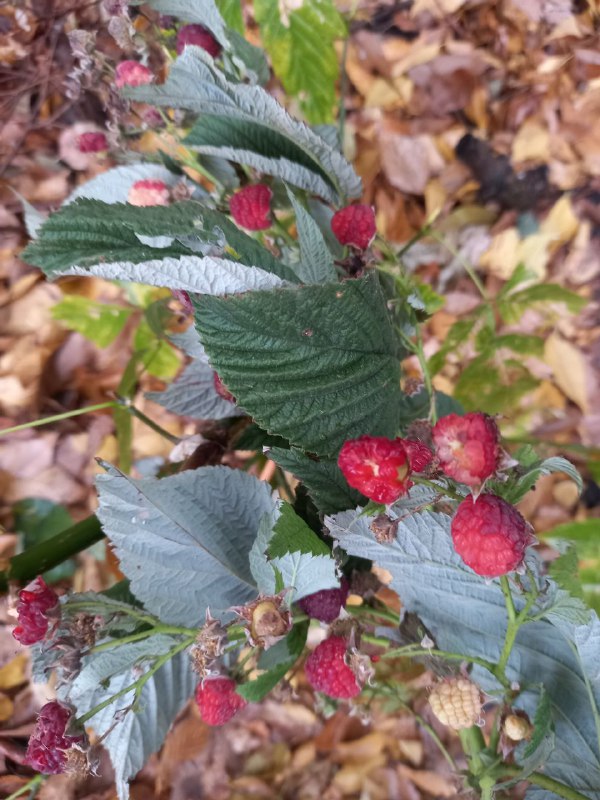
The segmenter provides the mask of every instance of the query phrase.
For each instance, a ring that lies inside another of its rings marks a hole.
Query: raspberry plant
[[[553,579],[531,545],[533,534],[514,506],[548,472],[563,471],[580,485],[576,470],[562,458],[539,459],[527,448],[507,457],[495,421],[479,412],[467,413],[451,398],[433,390],[420,332],[427,300],[376,233],[373,211],[352,201],[361,195],[360,181],[342,155],[334,131],[297,122],[258,84],[260,55],[226,25],[213,4],[205,0],[202,18],[182,1],[154,0],[153,7],[193,25],[177,38],[177,55],[162,83],[144,66],[121,62],[114,81],[129,101],[163,109],[167,135],[178,139],[177,158],[119,166],[88,182],[39,228],[24,257],[54,279],[64,275],[90,275],[169,289],[193,323],[170,340],[188,355],[188,365],[170,387],[150,397],[184,417],[215,421],[220,453],[261,448],[277,466],[280,491],[244,471],[219,464],[174,470],[152,477],[134,477],[108,463],[98,481],[100,523],[128,580],[102,593],[64,595],[58,605],[41,583],[21,593],[19,639],[37,644],[34,659],[38,678],[55,672],[58,700],[43,710],[30,747],[30,765],[48,772],[61,770],[85,751],[86,731],[110,753],[121,800],[129,797],[128,782],[161,744],[179,710],[194,694],[204,721],[222,725],[294,674],[305,654],[310,617],[332,627],[306,660],[306,677],[317,692],[361,707],[394,696],[393,665],[406,658],[427,662],[433,673],[431,712],[460,733],[468,767],[456,777],[482,798],[509,796],[516,782],[528,782],[528,797],[600,798],[600,623],[595,613]],[[376,599],[369,562],[386,570],[402,602],[402,619]],[[402,390],[401,360],[414,352],[423,367],[424,384],[415,395]],[[49,749],[47,767],[38,756],[40,742]],[[490,717],[489,734],[479,727],[485,713]],[[292,491],[283,472],[299,480]],[[346,605],[348,589],[359,602]]]

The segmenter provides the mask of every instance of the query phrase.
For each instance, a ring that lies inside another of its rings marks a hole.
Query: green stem
[[[379,637],[371,634],[365,633],[361,633],[361,641],[369,643],[379,647],[388,648],[390,640],[384,637]]]
[[[133,405],[131,405],[125,401],[123,401],[123,406],[130,414],[138,419],[148,427],[166,439],[174,444],[179,444],[181,440],[180,438],[172,434],[163,428],[138,409]]]
[[[397,260],[401,260],[404,254],[410,250],[412,246],[425,237],[428,236],[431,230],[431,226],[428,224],[426,224],[413,235],[408,241],[396,254]]]
[[[96,411],[117,407],[117,403],[113,401],[106,402],[47,417],[0,430],[0,436],[36,427],[42,426],[56,422]]]
[[[460,262],[484,300],[489,302],[489,298],[486,290],[483,284],[472,265],[464,258],[460,252],[446,241],[445,238],[435,231],[431,231],[432,238],[439,242],[442,246],[446,248],[450,254]]]
[[[508,579],[506,575],[500,576],[500,584],[505,600],[505,601],[509,623],[514,623],[516,620],[516,612]]]
[[[76,723],[83,726],[87,721],[113,703],[121,697],[135,690],[135,697],[138,698],[146,684],[156,672],[177,654],[193,644],[195,637],[194,639],[188,638],[164,655],[157,659],[151,668],[142,676],[136,681],[105,700],[77,719]]]
[[[399,623],[399,616],[393,612],[386,609],[375,608],[368,605],[363,605],[359,606],[347,606],[346,611],[354,616],[373,616],[388,621],[392,622],[397,626]]]
[[[102,644],[93,647],[90,652],[95,653],[102,652],[126,644],[142,640],[157,634],[184,635],[188,636],[192,633],[191,629],[162,625],[158,625],[147,630],[138,632],[121,638],[111,640]]]
[[[454,661],[463,661],[481,666],[497,678],[505,688],[509,688],[510,684],[504,676],[500,677],[497,673],[497,665],[484,659],[469,655],[454,653],[436,649],[423,648],[418,645],[408,645],[403,647],[391,649],[382,655],[383,658],[400,657],[431,656],[438,656],[447,660]]]
[[[535,785],[553,792],[566,800],[589,800],[589,797],[573,789],[550,777],[539,773],[535,772],[522,779],[534,785]],[[518,778],[521,771],[518,767],[512,766],[503,766],[503,775],[513,776]]]
[[[464,751],[468,758],[471,773],[476,776],[482,772],[484,767],[480,754],[485,747],[485,743],[481,729],[475,725],[459,731],[459,736]]]
[[[0,573],[0,592],[7,591],[9,581],[25,583],[63,562],[74,555],[86,549],[104,537],[100,524],[96,516],[92,515],[62,532],[29,548],[24,552],[10,559],[8,568]]]
[[[428,366],[426,357],[424,352],[422,335],[420,327],[417,328],[415,351],[422,371],[426,389],[429,396],[430,405],[429,414],[429,422],[434,425],[437,421],[437,415],[435,394]]]
[[[485,776],[481,778],[479,785],[481,790],[481,800],[493,800],[494,792],[495,781],[491,776]]]
[[[505,598],[508,620],[506,635],[502,651],[496,669],[495,674],[498,679],[502,678],[506,679],[506,668],[520,628],[526,621],[530,610],[536,599],[537,594],[533,589],[529,596],[523,609],[517,614],[507,576],[500,577],[500,585]]]
[[[21,797],[27,792],[32,792],[30,798],[35,796],[35,792],[45,780],[47,776],[39,774],[37,774],[19,789],[8,796],[5,800],[16,800]]]
[[[434,482],[424,478],[422,478],[418,475],[411,475],[411,481],[416,484],[427,486],[435,490],[440,494],[444,494],[456,500],[461,501],[465,498],[447,486],[442,486]]]

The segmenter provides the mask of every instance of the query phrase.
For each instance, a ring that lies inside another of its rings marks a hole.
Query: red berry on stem
[[[365,250],[371,243],[376,233],[376,227],[374,211],[370,206],[362,204],[346,206],[334,214],[331,220],[331,229],[335,236],[342,245],[351,245],[361,250]]]
[[[65,732],[71,716],[70,710],[57,701],[52,701],[43,706],[40,711],[36,725],[29,740],[26,756],[26,763],[42,774],[58,774],[64,772],[67,762],[67,751],[74,745],[83,741],[83,736],[67,736]]]
[[[126,60],[118,64],[115,71],[115,87],[122,88],[126,86],[135,87],[147,84],[153,81],[154,77],[150,69],[136,61],[130,60]]]
[[[169,188],[163,181],[148,179],[135,182],[129,189],[127,201],[132,205],[141,207],[154,206],[165,206],[169,204],[170,198],[170,192]]]
[[[58,596],[45,582],[42,577],[38,577],[19,592],[19,601],[17,605],[18,620],[19,624],[13,631],[13,637],[22,644],[29,645],[36,643],[44,639],[48,631],[49,623],[47,613],[58,605]]]
[[[361,688],[353,671],[346,663],[347,643],[342,637],[332,636],[320,643],[308,657],[305,664],[305,673],[308,681],[315,691],[321,692],[332,698],[347,699],[357,696],[360,692]]]
[[[189,24],[181,27],[177,33],[176,44],[176,48],[177,54],[181,54],[187,45],[194,45],[200,47],[210,54],[214,58],[218,58],[222,51],[222,47],[209,30],[202,25],[198,24]]]
[[[349,485],[360,491],[367,497],[375,502],[387,504],[392,503],[407,492],[411,485],[408,479],[410,471],[409,457],[400,439],[393,440],[365,435],[356,439],[345,442],[340,451],[338,458],[338,464]]]
[[[496,471],[499,458],[499,433],[495,420],[479,411],[462,416],[451,414],[440,419],[433,428],[432,435],[440,465],[445,474],[457,481],[470,486],[478,486]]]
[[[517,509],[501,498],[490,494],[482,494],[476,500],[470,495],[459,505],[451,523],[451,533],[455,549],[466,564],[478,574],[485,577],[496,577],[507,574],[515,569],[522,563],[526,548],[533,540],[530,526]]]
[[[105,134],[100,131],[88,131],[79,135],[77,142],[80,153],[96,153],[108,151],[108,141]]]
[[[271,224],[270,217],[270,206],[272,195],[270,187],[265,184],[254,184],[245,187],[234,194],[229,201],[230,211],[235,222],[240,226],[249,230],[263,230],[269,228]]]
[[[212,726],[217,726],[225,724],[243,708],[247,705],[247,701],[236,693],[236,682],[228,677],[215,677],[205,679],[197,688],[195,698],[203,721]]]
[[[342,577],[339,588],[322,590],[307,596],[298,601],[298,606],[306,613],[309,618],[319,620],[326,623],[330,623],[337,619],[341,610],[345,605],[349,592],[349,584],[345,577]]]

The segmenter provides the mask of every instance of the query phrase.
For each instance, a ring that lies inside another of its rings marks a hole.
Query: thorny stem
[[[24,795],[25,793],[30,792],[29,798],[32,799],[41,785],[45,780],[47,776],[39,774],[37,774],[20,788],[8,796],[5,800],[16,800]]]
[[[136,681],[105,700],[77,719],[76,723],[83,726],[87,721],[113,703],[121,697],[135,690],[135,700],[137,700],[146,684],[157,671],[176,655],[192,645],[195,640],[195,636],[186,639],[167,653],[156,660],[150,669]]]

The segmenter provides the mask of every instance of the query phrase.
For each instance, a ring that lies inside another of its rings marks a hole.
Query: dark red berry
[[[150,69],[136,61],[130,60],[126,60],[118,64],[115,71],[115,87],[122,88],[126,86],[135,87],[147,84],[153,81],[154,77]]]
[[[429,447],[420,441],[416,440],[402,439],[402,443],[408,455],[411,472],[420,473],[432,462],[434,456]]]
[[[272,195],[270,187],[265,184],[254,184],[245,187],[234,194],[229,201],[230,211],[235,222],[240,226],[249,230],[263,230],[269,228],[271,224],[270,215],[270,206]]]
[[[88,131],[79,135],[77,142],[80,153],[96,153],[108,151],[108,141],[105,134],[99,131]]]
[[[67,751],[74,745],[83,741],[83,736],[68,736],[65,732],[71,717],[70,710],[57,701],[52,701],[43,706],[40,711],[36,725],[29,740],[26,756],[26,763],[39,772],[45,774],[58,774],[64,772],[67,764]]]
[[[393,440],[365,435],[356,439],[345,442],[338,456],[338,464],[349,485],[359,490],[367,497],[378,503],[389,504],[394,502],[402,495],[406,494],[411,484],[409,480],[410,467],[408,455],[400,439]]]
[[[299,607],[312,619],[316,619],[326,623],[330,623],[337,619],[341,610],[345,605],[349,592],[349,584],[345,577],[342,577],[339,588],[325,589],[307,596],[298,601]]]
[[[58,605],[58,596],[45,582],[42,577],[38,577],[19,592],[19,601],[17,605],[18,623],[13,632],[14,638],[24,645],[31,645],[44,639],[48,631],[49,625],[48,613]]]
[[[222,51],[222,47],[209,30],[200,24],[189,24],[181,27],[177,33],[176,44],[176,50],[178,54],[181,54],[187,45],[194,45],[203,49],[207,52],[214,58],[218,58]]]
[[[440,465],[445,474],[457,481],[470,486],[478,486],[496,471],[499,458],[499,433],[495,421],[484,413],[476,412],[460,416],[454,413],[444,417],[437,422],[432,431],[433,440]]]
[[[203,721],[212,726],[217,726],[225,724],[243,708],[247,705],[247,701],[236,692],[236,682],[228,677],[215,677],[205,679],[197,688],[195,698]]]
[[[476,500],[470,495],[459,505],[451,523],[451,532],[455,550],[472,570],[483,577],[496,577],[507,574],[515,569],[522,563],[527,546],[532,542],[531,527],[514,506],[499,497],[489,494],[482,494]]]
[[[346,640],[341,637],[332,636],[320,643],[306,660],[305,673],[308,681],[315,691],[321,692],[332,698],[347,699],[357,696],[362,691],[355,674],[346,662],[347,648]]]
[[[358,204],[345,207],[334,214],[331,220],[331,229],[335,236],[342,245],[351,245],[360,250],[364,250],[368,248],[376,234],[376,225],[374,211],[369,205]]]

